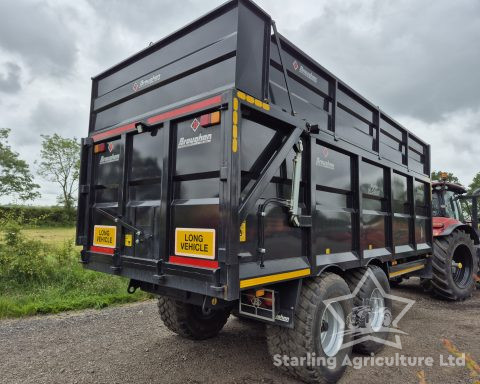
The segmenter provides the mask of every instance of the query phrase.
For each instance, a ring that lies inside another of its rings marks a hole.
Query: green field
[[[75,233],[75,228],[18,228],[3,228],[0,243],[0,318],[15,317],[47,313],[57,313],[62,311],[89,308],[101,308],[110,305],[148,299],[146,294],[139,292],[132,295],[127,293],[128,280],[118,277],[92,271],[84,270],[78,261],[80,248],[73,245]]]
[[[38,228],[27,228],[22,230],[26,237],[30,238],[28,239],[38,240],[50,245],[55,245],[62,246],[63,242],[69,240],[74,241],[75,235],[75,227],[61,228],[44,228],[40,227]],[[79,246],[78,249],[82,249]]]

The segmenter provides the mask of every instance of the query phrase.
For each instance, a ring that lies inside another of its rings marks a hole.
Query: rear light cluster
[[[216,111],[211,113],[202,115],[200,118],[200,125],[205,128],[210,126],[215,125],[220,123],[220,111]]]
[[[105,152],[106,150],[106,143],[99,143],[101,144],[96,144],[94,147],[94,152],[95,154]]]

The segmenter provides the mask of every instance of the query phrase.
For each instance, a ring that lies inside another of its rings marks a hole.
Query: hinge
[[[94,142],[93,139],[94,138],[88,137],[84,138],[82,138],[81,141],[81,145],[84,146],[92,146]]]
[[[79,193],[82,194],[88,194],[90,189],[90,185],[80,185],[79,188]]]
[[[87,244],[87,237],[85,236],[78,236],[77,239],[77,244],[79,245],[86,246]]]
[[[220,180],[222,181],[226,181],[227,179],[228,174],[228,170],[227,167],[221,167],[220,170]]]
[[[89,259],[90,257],[89,252],[85,251],[86,250],[81,250],[80,254],[81,256],[80,263],[84,264],[88,264],[89,263]]]

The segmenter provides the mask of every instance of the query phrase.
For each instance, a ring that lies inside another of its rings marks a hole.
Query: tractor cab
[[[432,205],[433,227],[433,235],[437,236],[443,233],[443,231],[451,225],[465,224],[465,219],[460,201],[461,197],[468,191],[463,186],[445,181],[432,182]]]
[[[441,180],[432,183],[432,205],[433,227],[433,236],[439,236],[444,235],[446,230],[450,229],[449,232],[461,225],[466,225],[470,227],[473,237],[478,239],[479,229],[478,201],[480,198],[480,189],[471,194],[467,194],[466,188],[461,185]]]

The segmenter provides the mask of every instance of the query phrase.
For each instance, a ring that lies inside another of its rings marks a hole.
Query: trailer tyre
[[[293,376],[303,381],[311,383],[328,383],[337,382],[347,367],[343,363],[346,356],[351,354],[351,346],[343,348],[343,345],[349,343],[352,339],[350,333],[346,331],[346,319],[352,308],[352,300],[348,299],[340,301],[334,301],[329,304],[334,311],[341,317],[343,321],[335,321],[335,316],[331,316],[332,312],[325,304],[326,300],[349,295],[350,291],[345,281],[338,275],[331,273],[324,273],[322,276],[304,280],[296,309],[293,329],[271,325],[267,325],[267,344],[274,364]],[[307,356],[315,356],[314,364],[294,364],[292,357],[298,359],[307,358]],[[289,364],[284,364],[282,360],[284,356],[290,357]],[[328,364],[328,358],[337,360],[335,364]],[[316,363],[318,359],[321,363],[324,359],[323,365]]]
[[[384,271],[378,266],[373,265],[366,268],[362,268],[351,271],[344,277],[353,293],[369,269],[377,281],[376,283],[369,275],[362,285],[353,300],[355,316],[355,321],[352,327],[354,331],[361,331],[356,337],[358,339],[368,336],[372,336],[383,341],[387,340],[389,335],[388,329],[392,320],[392,303],[391,299],[384,296],[390,294],[390,286],[389,281]],[[372,340],[366,340],[362,342],[354,344],[353,349],[356,352],[366,354],[377,353],[383,349],[385,343]],[[360,311],[367,305],[370,312],[364,317]],[[382,288],[378,287],[377,282]]]
[[[475,287],[475,276],[478,271],[478,264],[474,247],[474,243],[469,234],[461,230],[457,230],[448,236],[438,237],[434,238],[434,250],[432,260],[432,289],[435,295],[450,300],[463,300],[471,296]]]
[[[185,303],[163,296],[158,298],[158,305],[160,317],[167,328],[183,337],[196,340],[202,340],[214,337],[219,333],[224,326],[231,312],[227,309],[221,309],[204,312],[200,306]]]

